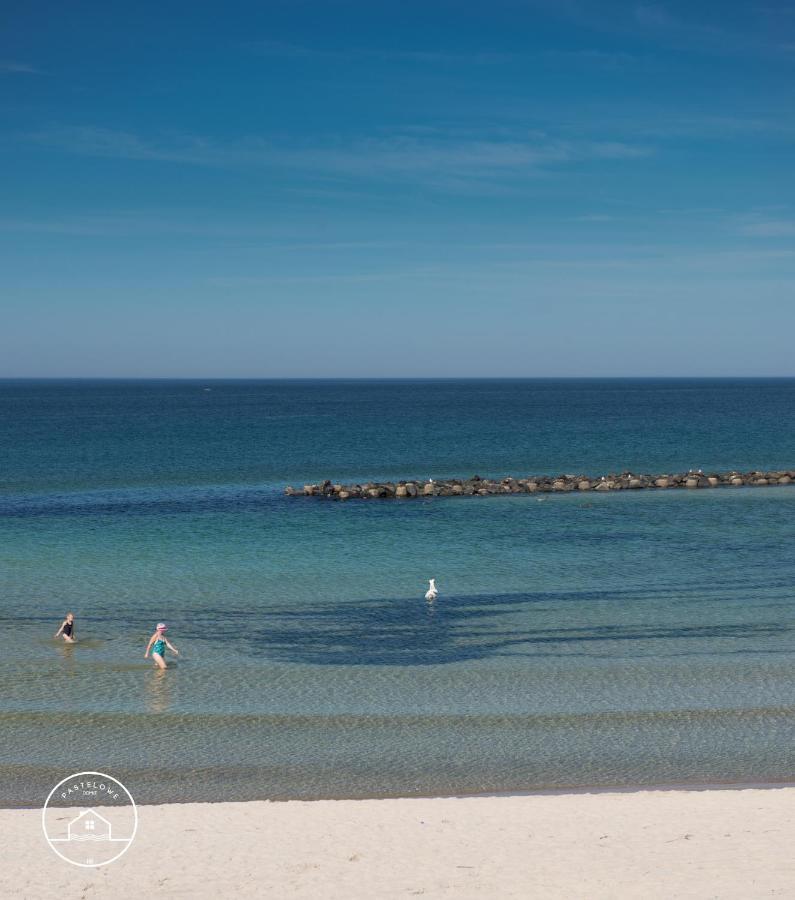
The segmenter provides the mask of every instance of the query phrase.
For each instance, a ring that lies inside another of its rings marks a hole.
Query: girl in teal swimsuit
[[[168,627],[163,623],[159,623],[156,627],[156,631],[149,640],[145,654],[145,659],[148,658],[151,650],[153,660],[160,669],[166,669],[167,665],[164,658],[166,646],[176,655],[179,655],[177,648],[172,645],[165,636],[165,632]]]

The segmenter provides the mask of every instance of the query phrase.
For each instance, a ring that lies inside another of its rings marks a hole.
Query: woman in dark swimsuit
[[[74,628],[74,614],[69,612],[54,637],[62,636],[65,642],[75,643]]]

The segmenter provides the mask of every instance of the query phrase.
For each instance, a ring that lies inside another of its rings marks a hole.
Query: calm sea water
[[[492,497],[336,504],[284,498],[283,485],[311,480],[585,472],[795,467],[795,380],[621,381],[192,382],[0,382],[0,804],[38,806],[58,779],[79,770],[104,770],[122,779],[140,802],[300,797],[342,797],[526,790],[577,786],[782,781],[795,779],[795,488]],[[182,656],[163,674],[142,659],[147,638],[162,619]],[[67,609],[76,613],[79,644],[66,648],[51,638]],[[430,607],[422,596],[429,576],[436,577],[441,597]]]

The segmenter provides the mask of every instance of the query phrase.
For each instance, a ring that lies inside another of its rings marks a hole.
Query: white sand
[[[168,805],[140,807],[140,824],[135,843],[121,859],[101,869],[78,869],[58,859],[44,841],[39,810],[0,810],[0,832],[3,836],[0,897],[42,898],[214,897],[331,898],[453,897],[458,898],[722,898],[795,897],[795,787],[769,789],[670,791],[478,798]]]

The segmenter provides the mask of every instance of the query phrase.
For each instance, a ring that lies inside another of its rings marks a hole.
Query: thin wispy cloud
[[[668,6],[661,3],[648,2],[635,5],[633,12],[634,21],[646,36],[652,36],[675,47],[690,50],[699,50],[714,54],[745,55],[774,54],[786,53],[787,43],[781,41],[780,19],[777,27],[765,22],[765,14],[773,20],[779,18],[776,11],[762,8],[758,10],[750,5],[747,26],[744,30],[736,23],[730,27],[722,17],[714,21],[705,21],[699,16],[700,8],[696,3],[686,7],[687,15],[674,15]]]
[[[288,42],[272,40],[263,40],[246,43],[244,46],[249,49],[257,51],[263,55],[288,58],[307,57],[312,55],[317,52],[305,46]]]
[[[618,69],[648,61],[648,57],[623,51],[594,48],[553,48],[540,51],[523,51],[504,49],[464,49],[456,51],[427,48],[422,49],[348,48],[324,48],[279,41],[264,40],[246,44],[247,48],[265,57],[301,60],[358,61],[385,61],[426,64],[476,64],[493,65],[534,61],[564,63],[608,69]]]
[[[412,133],[423,134],[441,133],[466,135],[484,131],[507,140],[532,135],[540,140],[555,138],[575,143],[589,136],[601,136],[627,146],[644,148],[646,154],[670,142],[678,142],[687,148],[694,138],[724,142],[761,139],[791,140],[795,133],[795,119],[792,114],[792,105],[772,93],[746,110],[719,105],[705,107],[688,101],[675,105],[662,101],[650,104],[633,99],[617,104],[610,99],[599,97],[586,104],[574,104],[562,109],[556,106],[539,108],[535,103],[516,99],[490,100],[481,104],[470,103],[465,111],[457,107],[444,122],[444,129],[431,125],[411,125]],[[468,121],[477,125],[462,126],[456,123]],[[532,132],[527,127],[528,121],[533,123]]]
[[[27,63],[11,60],[0,60],[0,74],[38,74],[40,70],[33,66]]]
[[[685,116],[679,115],[661,116],[657,124],[648,124],[643,127],[645,133],[653,136],[692,137],[740,137],[744,135],[754,135],[759,133],[789,135],[795,131],[795,124],[783,111],[772,115],[720,115],[708,114],[696,116]]]
[[[77,155],[214,167],[259,167],[296,171],[322,177],[357,179],[418,180],[438,183],[440,187],[465,181],[511,178],[536,175],[551,167],[591,160],[630,160],[649,155],[652,151],[648,146],[614,141],[571,141],[536,138],[523,141],[408,135],[351,139],[318,139],[311,144],[288,144],[259,137],[230,141],[222,141],[188,135],[151,139],[128,132],[86,126],[49,129],[24,136],[28,141]]]
[[[563,49],[557,48],[547,50],[541,55],[544,60],[559,63],[578,65],[598,68],[618,70],[648,62],[648,57],[621,51],[616,51],[591,48]]]
[[[644,3],[635,7],[634,12],[635,20],[641,25],[645,27],[656,28],[677,28],[682,24],[672,16],[669,11],[659,4],[649,3]]]
[[[663,108],[657,109],[652,116],[646,108],[627,105],[623,110],[615,110],[606,105],[593,107],[583,113],[572,127],[578,124],[593,130],[599,127],[627,143],[650,141],[655,144],[671,141],[686,143],[693,139],[717,141],[756,140],[761,138],[790,140],[795,133],[795,122],[788,108],[773,103],[760,109],[754,114],[687,113],[680,110]]]
[[[795,237],[795,220],[777,219],[754,221],[740,226],[740,232],[745,235],[753,237]]]
[[[639,37],[660,47],[719,56],[754,56],[775,54],[786,55],[786,47],[791,41],[790,24],[783,20],[780,9],[748,5],[745,26],[736,20],[730,24],[728,17],[715,15],[703,5],[693,4],[686,6],[678,4],[674,13],[672,4],[657,2],[618,2],[611,4],[589,4],[559,0],[528,0],[548,13],[563,18],[576,27],[623,38]]]
[[[61,126],[20,135],[22,139],[38,144],[78,155],[147,161],[178,162],[201,165],[218,165],[231,161],[231,153],[215,144],[195,137],[182,135],[170,140],[151,141],[131,132],[92,126]]]
[[[284,235],[284,228],[237,223],[221,222],[205,211],[197,213],[196,211],[179,213],[166,210],[143,211],[118,211],[111,213],[94,213],[78,215],[55,215],[43,218],[0,216],[0,232],[38,235],[47,234],[71,237],[101,237],[112,238],[138,236],[182,235],[196,237],[268,240]]]
[[[434,281],[465,288],[480,286],[488,290],[508,282],[524,290],[528,284],[540,284],[546,279],[557,285],[575,282],[580,289],[591,290],[597,287],[608,294],[621,289],[622,284],[634,292],[656,292],[663,295],[670,291],[670,283],[655,280],[661,271],[668,273],[674,268],[678,275],[709,274],[723,280],[744,276],[769,279],[771,283],[792,286],[793,278],[788,274],[768,274],[771,264],[792,262],[795,251],[745,251],[734,249],[708,251],[679,247],[674,249],[642,244],[635,246],[597,245],[591,242],[580,246],[532,245],[518,246],[516,259],[479,258],[470,260],[461,257],[454,262],[434,262],[419,264],[406,261],[398,268],[386,267],[363,271],[361,265],[347,271],[261,273],[233,274],[213,276],[206,281],[217,287],[243,289],[257,287],[351,284],[382,282],[401,282]],[[621,280],[598,284],[598,279],[614,275]],[[699,285],[692,284],[692,291],[702,290]],[[470,249],[484,249],[483,245],[477,244]],[[628,283],[623,279],[638,279]]]
[[[138,211],[101,212],[79,215],[55,215],[47,217],[0,217],[0,232],[11,234],[54,235],[72,238],[103,238],[151,237],[159,240],[163,235],[212,240],[229,240],[240,246],[253,245],[260,250],[272,249],[279,252],[336,251],[385,249],[399,246],[401,242],[369,239],[341,240],[325,240],[306,236],[306,228],[280,223],[243,222],[219,218],[217,211],[204,209],[171,210],[150,209]]]
[[[509,61],[516,58],[515,53],[488,50],[484,49],[454,52],[449,50],[425,49],[403,49],[340,47],[331,48],[315,47],[286,42],[270,40],[264,40],[247,43],[248,48],[265,56],[289,59],[326,59],[332,61],[378,60],[414,63],[443,64],[494,64]]]

